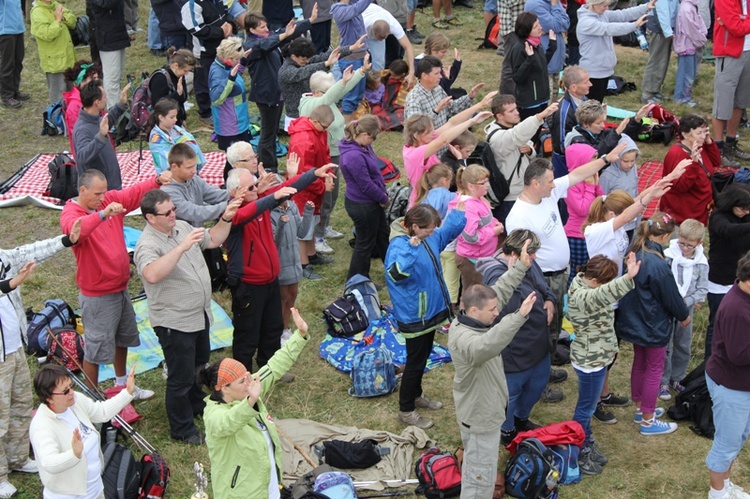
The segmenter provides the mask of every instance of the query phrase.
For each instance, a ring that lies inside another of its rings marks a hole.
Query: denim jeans
[[[164,46],[163,38],[160,31],[159,26],[159,22],[154,11],[151,9],[148,22],[148,30],[147,45],[150,49],[154,49],[159,50],[165,48],[169,48]]]
[[[353,221],[356,233],[355,245],[352,254],[347,279],[355,275],[360,274],[369,278],[370,263],[374,251],[379,259],[384,260],[388,248],[389,238],[389,231],[384,210],[378,203],[360,203],[345,199],[345,208],[347,213]]]
[[[366,41],[369,51],[371,55],[372,67],[373,70],[377,70],[379,71],[385,69],[385,55],[386,45],[385,40],[372,40],[368,37]]]
[[[736,458],[750,434],[750,392],[730,389],[718,384],[706,373],[707,386],[713,403],[713,417],[716,430],[712,446],[706,459],[706,464],[710,471],[721,473],[729,471],[732,463]]]
[[[540,399],[549,380],[550,370],[550,357],[548,353],[534,366],[524,371],[513,373],[505,372],[509,395],[505,421],[502,426],[502,430],[509,431],[514,430],[515,418],[528,419],[534,406]]]
[[[675,102],[687,102],[692,100],[692,91],[695,78],[697,71],[697,60],[695,54],[680,55],[678,57],[677,70],[675,86],[674,99]]]
[[[603,368],[597,371],[586,373],[574,367],[578,380],[578,400],[575,409],[573,419],[581,424],[585,432],[587,442],[592,441],[591,418],[595,411],[600,396],[607,372],[607,368]]]
[[[182,48],[192,49],[192,45],[191,36],[187,35],[166,35],[162,37],[163,48],[167,48],[173,47],[178,50]]]
[[[707,326],[705,342],[705,351],[704,358],[707,359],[710,357],[712,349],[712,344],[711,346],[713,336],[714,322],[716,313],[725,295],[726,294],[719,294],[707,293],[707,301],[709,309],[708,326]]]
[[[667,384],[672,381],[680,381],[685,377],[691,354],[691,347],[693,332],[693,320],[684,328],[677,323],[667,348],[661,384]],[[693,318],[694,306],[690,306],[689,313],[691,319]]]
[[[341,105],[341,111],[343,115],[352,114],[357,109],[363,98],[365,90],[366,79],[364,77],[354,88],[345,95]],[[363,64],[363,59],[347,60],[340,59],[338,63],[339,68],[342,73],[347,67],[351,65],[353,70],[359,69]]]

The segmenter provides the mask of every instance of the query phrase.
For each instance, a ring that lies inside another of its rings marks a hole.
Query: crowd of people
[[[740,331],[750,312],[750,187],[738,182],[719,192],[710,179],[716,170],[750,159],[737,143],[737,129],[748,98],[750,30],[737,0],[714,2],[715,95],[711,121],[692,113],[681,116],[659,180],[639,190],[637,137],[648,114],[660,101],[672,49],[679,60],[674,100],[693,108],[692,87],[706,40],[707,25],[701,0],[661,0],[612,11],[607,0],[485,1],[485,25],[499,12],[502,67],[499,89],[479,97],[485,82],[457,87],[462,64],[457,48],[450,69],[443,65],[452,41],[439,30],[462,25],[449,0],[433,0],[435,32],[424,38],[414,25],[415,0],[300,1],[304,20],[295,20],[291,1],[263,2],[261,10],[245,10],[240,3],[199,0],[153,4],[148,46],[168,58],[148,79],[153,109],[146,131],[156,176],[124,189],[111,135],[112,126],[127,109],[131,83],[122,86],[126,50],[137,23],[127,12],[133,5],[107,0],[91,1],[92,59],[76,61],[70,34],[77,16],[54,0],[39,0],[29,14],[52,104],[62,100],[71,148],[78,168],[78,197],[66,202],[59,221],[63,236],[0,252],[2,272],[0,283],[0,379],[14,396],[1,401],[0,499],[15,494],[9,471],[39,472],[46,499],[102,498],[100,437],[92,424],[109,418],[129,402],[156,397],[126,372],[127,352],[141,342],[127,289],[131,263],[123,237],[124,215],[140,208],[145,224],[132,258],[149,300],[149,316],[168,365],[164,401],[172,440],[207,447],[216,497],[277,497],[283,465],[278,434],[262,398],[275,383],[294,381],[290,368],[308,341],[308,325],[295,307],[300,281],[323,279],[314,267],[334,262],[328,240],[344,237],[329,224],[344,178],[344,207],[355,233],[347,277],[372,275],[371,259],[381,259],[395,319],[407,347],[396,419],[426,430],[435,424],[425,413],[444,408],[437,394],[426,395],[421,381],[436,334],[445,333],[455,368],[453,391],[458,429],[465,449],[462,498],[489,498],[494,488],[499,446],[510,444],[518,433],[541,427],[530,418],[536,404],[561,402],[564,393],[552,385],[567,380],[557,347],[566,315],[572,325],[570,356],[579,394],[572,417],[586,433],[578,461],[583,475],[599,475],[608,462],[607,443],[595,440],[591,422],[618,423],[609,407],[634,405],[633,420],[643,436],[668,435],[678,428],[657,404],[680,393],[691,357],[695,305],[707,300],[706,378],[713,401],[716,436],[707,461],[712,499],[750,497],[729,479],[729,471],[750,431],[747,343]],[[100,365],[113,364],[119,396],[98,404],[75,392],[66,369],[44,365],[32,382],[41,406],[31,420],[31,377],[25,360],[26,318],[18,289],[41,262],[67,247],[74,251],[81,316],[86,329],[83,370],[90,385],[98,385]],[[613,128],[606,127],[606,89],[618,63],[612,39],[648,27],[651,45],[638,112]],[[18,109],[29,96],[20,91],[24,28],[20,2],[8,0],[0,15],[0,96],[5,107]],[[233,328],[232,356],[209,365],[212,281],[207,263],[221,246],[226,253]],[[381,131],[403,130],[402,160],[409,193],[406,209],[394,219],[375,143]],[[212,130],[226,158],[223,187],[211,186],[198,174],[207,161],[186,120],[191,84],[201,125]],[[608,380],[622,340],[633,344],[629,397],[615,394]],[[260,135],[256,150],[251,144],[249,101],[260,111]],[[277,162],[276,145],[282,128],[290,137],[284,172]],[[552,130],[552,162],[539,155],[542,125]],[[484,139],[486,164],[476,161],[477,133]],[[337,26],[341,44],[331,48],[332,24]],[[643,212],[658,199],[660,209],[647,218]],[[36,462],[23,448],[30,439]],[[202,415],[206,433],[194,422]]]

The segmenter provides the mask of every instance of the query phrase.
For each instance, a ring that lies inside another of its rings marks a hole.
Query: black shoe
[[[426,37],[427,36],[418,31],[417,26],[415,23],[412,27],[413,34],[417,37],[421,39],[425,39]]]
[[[579,468],[582,475],[587,475],[591,476],[601,474],[603,470],[602,466],[598,464],[591,459],[591,452],[581,452],[579,455],[578,462]]]
[[[630,405],[630,399],[626,396],[618,396],[610,392],[607,396],[601,398],[601,404],[605,406],[616,407],[624,407]]]
[[[319,254],[315,254],[317,255],[309,256],[308,259],[309,263],[314,265],[327,264],[333,263],[336,260],[333,258],[325,255]]]
[[[151,49],[150,51],[152,55],[156,56],[161,57],[165,56],[167,52],[165,49]]]
[[[22,101],[26,101],[30,99],[32,95],[22,92],[18,91],[14,96],[16,100]]]
[[[745,151],[741,148],[736,140],[732,142],[725,141],[724,148],[724,153],[728,156],[736,160],[740,160],[745,161],[750,160],[750,152]]]
[[[540,428],[543,426],[535,423],[527,418],[523,419],[514,416],[514,422],[516,430],[519,432],[529,431]]]
[[[556,403],[561,401],[564,399],[564,395],[562,391],[557,389],[554,389],[549,386],[547,386],[544,391],[541,398],[542,401],[548,403]]]
[[[2,103],[5,107],[12,108],[18,108],[22,107],[22,103],[16,99],[14,98],[11,98],[7,99],[2,99]]]
[[[568,379],[568,374],[565,370],[559,369],[551,369],[549,379],[549,383],[559,383],[563,382]]]
[[[171,437],[173,440],[193,445],[201,445],[205,444],[205,436],[202,432],[198,432],[186,438],[179,438]]]
[[[601,466],[605,466],[608,462],[607,456],[600,451],[596,442],[592,441],[589,445],[590,451],[590,459],[595,463]]]
[[[469,9],[473,9],[474,7],[473,3],[468,0],[454,0],[453,3],[454,6],[459,6],[464,7]]]
[[[617,424],[617,419],[614,414],[610,412],[605,409],[601,402],[597,404],[596,409],[593,416],[600,422],[606,424]]]
[[[518,431],[514,428],[514,429],[509,431],[503,430],[501,430],[501,442],[504,447],[507,447],[515,438],[518,433]]]
[[[423,43],[421,38],[420,38],[415,34],[413,28],[412,30],[407,29],[405,32],[411,44],[416,45],[420,45]]]

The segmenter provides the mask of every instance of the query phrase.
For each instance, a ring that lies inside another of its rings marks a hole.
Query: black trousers
[[[610,77],[605,78],[589,78],[592,85],[587,96],[588,99],[594,99],[602,103],[606,95],[607,91],[607,85]]]
[[[242,362],[249,371],[253,372],[253,358],[257,352],[257,367],[265,366],[268,361],[280,347],[280,341],[283,328],[281,297],[278,279],[271,283],[260,285],[253,285],[241,282],[232,291],[232,301],[233,323],[234,329],[232,346],[234,359]]]
[[[402,412],[410,412],[415,410],[415,400],[422,395],[423,391],[422,386],[422,379],[427,362],[432,349],[435,333],[434,331],[414,338],[405,339],[407,356],[399,392],[399,410]]]
[[[23,34],[0,35],[0,98],[5,99],[12,99],[18,93],[20,88],[21,74],[23,67],[23,60],[25,55]]]
[[[347,279],[355,275],[360,274],[369,278],[370,261],[374,254],[383,261],[388,247],[389,230],[386,221],[385,210],[378,203],[358,203],[345,198],[345,208],[347,213],[353,221],[356,233],[355,245],[352,254]]]
[[[319,54],[326,52],[330,48],[331,42],[331,38],[332,18],[326,21],[313,24],[309,32],[312,41],[316,48],[316,53]]]
[[[211,119],[211,101],[209,91],[209,72],[211,64],[214,62],[215,57],[201,57],[199,66],[195,67],[194,72],[194,78],[193,85],[199,116],[204,119]]]
[[[259,162],[262,163],[266,171],[277,172],[278,165],[276,155],[276,140],[283,108],[282,104],[270,105],[256,103],[260,113],[261,123],[261,127],[257,153]]]

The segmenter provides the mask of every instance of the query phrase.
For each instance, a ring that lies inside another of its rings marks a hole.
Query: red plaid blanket
[[[638,168],[638,173],[639,177],[638,182],[638,191],[640,192],[657,182],[663,175],[663,163],[656,161],[647,161]],[[655,199],[647,208],[643,215],[644,220],[648,218],[659,209],[659,199]]]
[[[62,206],[57,205],[58,199],[44,195],[50,181],[48,165],[57,154],[41,154],[34,159],[33,163],[23,176],[7,193],[0,195],[0,207],[30,204],[52,208],[62,209]],[[139,171],[139,151],[117,153],[124,188],[154,176],[155,172],[151,153],[144,149]],[[223,173],[225,165],[225,152],[217,151],[204,153],[207,162],[199,174],[207,183],[219,186],[223,184]]]

